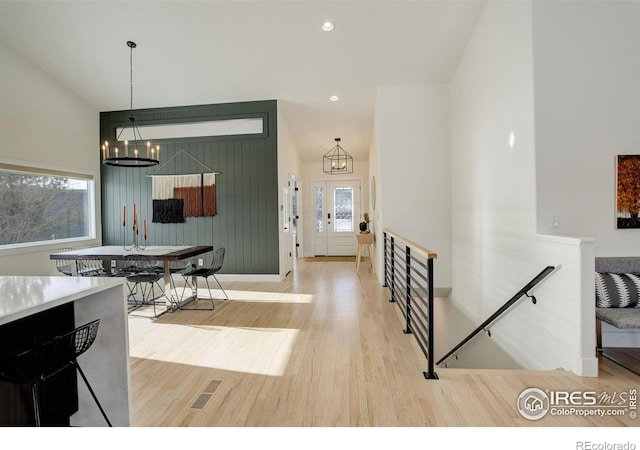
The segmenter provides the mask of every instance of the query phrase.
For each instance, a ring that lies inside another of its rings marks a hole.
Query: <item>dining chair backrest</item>
[[[134,273],[153,271],[154,267],[149,257],[145,255],[135,254],[131,254],[129,255],[125,255],[123,259],[123,270],[127,272]]]
[[[211,308],[206,308],[203,310],[214,311],[214,300],[209,283],[208,278],[213,277],[221,291],[224,293],[225,299],[230,299],[221,285],[215,274],[219,272],[224,264],[225,248],[219,248],[214,251],[212,262],[208,268],[198,268],[194,267],[190,270],[181,272],[185,282],[182,293],[181,299],[183,299],[186,291],[187,286],[190,286],[197,300],[197,284],[192,284],[189,282],[189,278],[201,277],[205,279],[207,285],[207,289],[209,293],[209,298],[211,302]],[[180,309],[187,309],[191,310],[204,308],[185,308],[180,305]]]
[[[104,275],[105,273],[103,261],[95,256],[89,255],[85,255],[77,257],[77,271],[78,275],[83,276],[97,276]]]
[[[216,273],[220,271],[224,263],[225,252],[225,248],[223,247],[224,248],[219,248],[215,251],[210,269],[211,273]]]
[[[73,275],[73,265],[76,264],[75,259],[56,259],[55,262],[57,270],[65,275],[69,276]],[[76,250],[73,248],[61,248],[57,250],[56,249],[56,253],[68,252]]]

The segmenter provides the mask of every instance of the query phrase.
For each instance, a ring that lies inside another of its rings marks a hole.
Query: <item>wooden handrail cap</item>
[[[399,240],[403,242],[414,251],[416,251],[428,259],[437,259],[437,253],[419,245],[412,241],[386,228],[382,231],[391,236],[395,239]]]

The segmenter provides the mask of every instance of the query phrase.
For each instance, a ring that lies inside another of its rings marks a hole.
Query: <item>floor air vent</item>
[[[219,380],[212,380],[203,390],[201,394],[197,397],[193,404],[192,403],[191,409],[195,409],[202,410],[206,405],[222,382]]]

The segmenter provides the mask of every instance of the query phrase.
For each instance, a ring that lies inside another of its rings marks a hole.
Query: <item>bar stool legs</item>
[[[77,361],[77,357],[89,349],[95,340],[100,320],[97,319],[49,341],[15,355],[6,365],[0,368],[0,378],[4,381],[21,384],[30,383],[35,425],[38,427],[42,426],[40,399],[40,388],[42,383],[73,366],[81,376],[90,393],[109,427],[112,425],[83,371]]]
[[[109,427],[113,427],[97,397],[89,383],[84,373],[76,361],[74,365],[81,376],[84,382],[93,398],[101,413],[103,417],[107,423]]]
[[[41,427],[41,423],[39,403],[39,384],[36,382],[31,385],[32,401],[34,410],[34,414],[35,422],[36,427]]]

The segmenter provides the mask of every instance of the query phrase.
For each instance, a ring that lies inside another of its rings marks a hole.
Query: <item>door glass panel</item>
[[[334,188],[334,232],[354,232],[354,224],[353,211],[354,205],[353,203],[354,189],[351,187]]]
[[[294,183],[294,187],[291,194],[292,198],[291,203],[292,201],[292,228],[295,233],[297,226],[297,218],[298,214],[297,209],[298,193],[297,188]]]
[[[315,202],[316,212],[316,232],[324,232],[323,203],[324,205],[323,199],[324,189],[321,187],[316,187],[315,198],[316,204]]]

